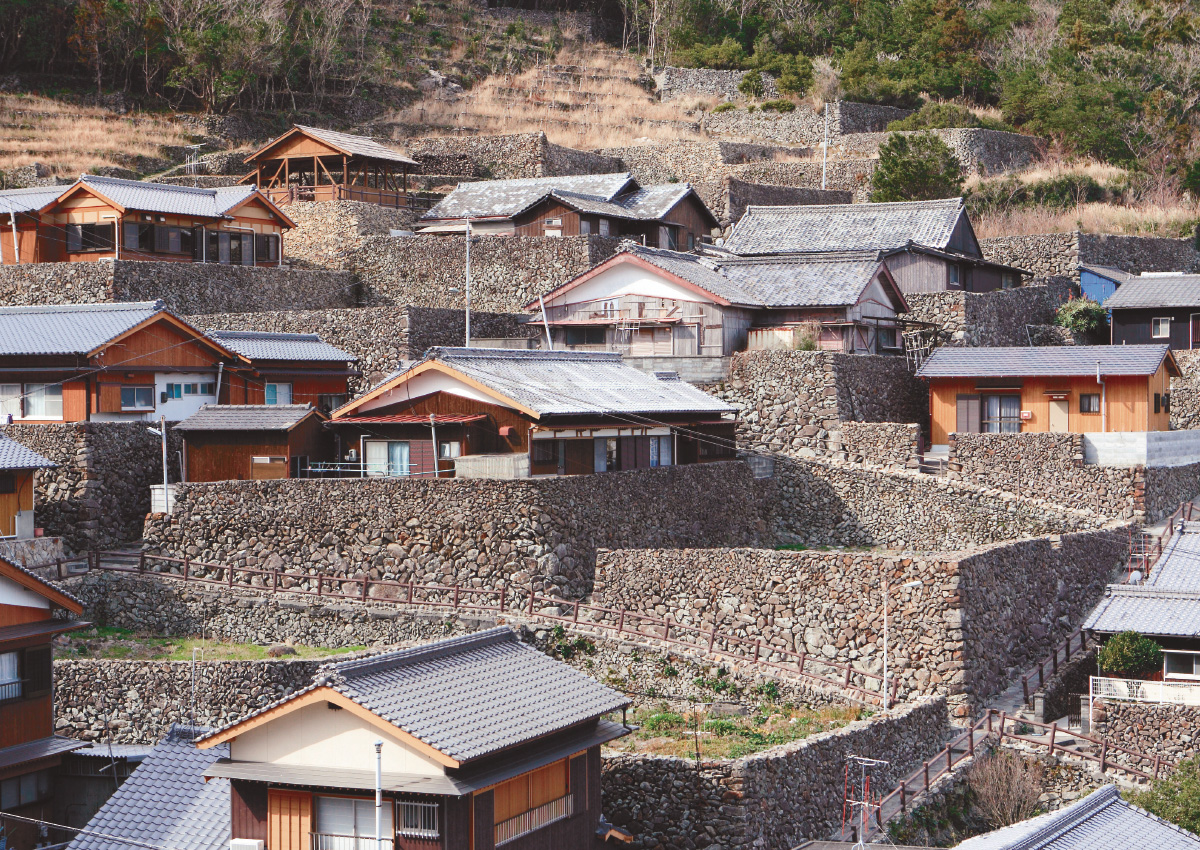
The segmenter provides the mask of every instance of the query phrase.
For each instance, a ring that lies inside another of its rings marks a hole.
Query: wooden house
[[[983,292],[1020,286],[1028,271],[985,260],[961,197],[942,200],[884,203],[789,206],[749,206],[723,247],[739,256],[749,256],[873,250],[880,251],[900,289],[904,294],[955,290]]]
[[[1117,290],[1122,284],[1131,279],[1137,279],[1136,275],[1113,268],[1093,265],[1079,265],[1080,287],[1083,296],[1103,305]]]
[[[380,837],[386,850],[594,850],[601,821],[600,746],[632,731],[603,715],[626,710],[629,699],[520,641],[511,629],[502,628],[327,666],[309,686],[198,741],[200,749],[228,744],[230,757],[218,759],[204,775],[231,781],[231,840],[261,841],[265,850],[376,850],[376,770],[383,803]]]
[[[708,239],[719,223],[689,183],[642,186],[627,173],[518,179],[462,183],[420,219],[423,234],[463,232],[469,219],[473,234],[557,237],[591,235],[630,239],[644,245],[675,250],[692,250],[702,241]]]
[[[588,351],[616,351],[631,357],[723,357],[748,348],[801,347],[798,338],[807,334],[814,348],[851,353],[897,354],[903,350],[900,315],[909,308],[878,251],[788,255],[753,258],[706,256],[640,247],[626,249],[526,306],[538,320],[543,300],[555,347]]]
[[[35,480],[37,470],[56,467],[55,463],[0,433],[0,538],[29,539],[35,537]]]
[[[0,260],[3,264],[111,260],[141,260],[275,266],[283,261],[282,233],[295,225],[278,207],[252,185],[206,189],[144,182],[84,174],[71,186],[0,191],[0,221],[6,237],[0,247]],[[10,237],[15,219],[16,251]]]
[[[259,380],[239,384],[240,396],[229,399],[229,403],[277,405],[308,404],[325,413],[343,405],[349,399],[349,379],[359,374],[353,369],[357,358],[350,353],[324,342],[318,334],[280,333],[253,331],[209,330],[207,335],[238,355],[250,364]]]
[[[233,480],[257,480],[305,477],[311,464],[331,460],[332,441],[322,428],[326,416],[308,404],[279,405],[206,405],[173,427],[183,435],[183,462],[186,482]]]
[[[54,776],[64,754],[88,744],[56,735],[53,699],[52,639],[57,635],[91,625],[83,621],[58,618],[58,611],[79,615],[84,610],[80,601],[18,566],[0,558],[0,811],[30,818],[52,820],[54,802]],[[9,820],[4,823],[7,845],[15,850],[30,850],[41,841],[37,825]]]
[[[244,161],[253,170],[238,182],[256,186],[276,204],[283,205],[298,201],[352,200],[394,207],[410,207],[407,179],[409,171],[419,167],[418,163],[405,155],[368,137],[294,124],[291,129],[253,153]]]
[[[337,440],[337,455],[347,468],[357,464],[364,476],[434,475],[466,477],[525,477],[529,475],[565,475],[638,469],[733,458],[735,409],[681,381],[675,373],[647,374],[623,363],[620,354],[530,350],[432,348],[424,358],[333,413],[329,424]]]
[[[949,433],[1098,432],[1137,432],[1169,430],[1170,378],[1181,373],[1167,345],[1132,345],[1124,346],[1082,346],[971,348],[945,347],[936,349],[916,373],[929,382],[932,444],[946,445]]]
[[[1111,340],[1113,345],[1132,345],[1165,343],[1175,350],[1200,348],[1200,275],[1165,273],[1145,273],[1139,276],[1131,276],[1103,303],[1110,311]]]

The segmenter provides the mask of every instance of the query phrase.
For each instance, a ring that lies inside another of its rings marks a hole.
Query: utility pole
[[[469,216],[466,220],[465,279],[465,347],[471,347],[471,271],[470,260],[471,238],[471,221]]]
[[[829,139],[829,105],[826,101],[824,108],[824,140],[822,144],[823,152],[821,189],[825,191],[827,184],[827,166]]]

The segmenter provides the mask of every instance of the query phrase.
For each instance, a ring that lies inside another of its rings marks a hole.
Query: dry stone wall
[[[817,146],[824,141],[826,124],[824,110],[815,110],[802,106],[791,112],[778,113],[737,109],[706,113],[701,123],[702,128],[711,135],[753,138],[791,145]],[[883,132],[890,122],[904,118],[913,111],[894,107],[841,101],[829,103],[829,140],[836,143],[847,135]]]
[[[972,347],[1025,346],[1030,344],[1034,326],[1044,326],[1052,323],[1058,307],[1077,292],[1077,286],[1065,277],[1036,280],[1029,285],[1013,289],[979,293],[952,291],[928,293],[912,293],[905,296],[910,308],[903,318],[932,323],[939,327],[942,344]]]
[[[149,515],[144,530],[145,547],[150,552],[238,566],[281,570],[285,586],[293,586],[313,574],[338,574],[434,584],[498,587],[503,583],[529,583],[534,576],[543,576],[548,588],[576,595],[590,590],[597,547],[745,544],[767,531],[748,467],[738,461],[583,476],[526,480],[384,479],[245,481],[180,485],[173,515]],[[630,522],[630,505],[652,522]],[[719,516],[712,513],[714,503],[723,506]]]
[[[505,236],[474,238],[471,251],[471,295],[473,307],[484,311],[522,312],[528,303],[616,253],[618,239],[592,235],[560,238]],[[362,279],[364,306],[419,304],[424,306],[455,309],[463,306],[465,279],[465,239],[449,236],[420,236],[412,237],[365,237],[360,247],[348,253],[347,267]]]
[[[694,761],[682,758],[641,754],[606,754],[602,764],[602,801],[606,817],[635,836],[629,847],[644,850],[694,850],[698,848],[761,848],[765,850],[788,850],[808,839],[822,839],[838,829],[843,815],[843,768],[847,755],[867,753],[891,763],[873,778],[887,788],[936,752],[949,733],[944,701],[931,700],[847,725],[843,728],[734,760]]]
[[[617,158],[603,154],[567,148],[549,143],[544,132],[518,134],[478,136],[431,137],[415,140],[409,155],[421,165],[421,171],[427,174],[472,176],[481,179],[505,179],[619,172],[624,170]]]
[[[810,161],[759,162],[727,167],[727,173],[732,177],[754,183],[805,188],[820,190],[822,186],[822,174],[824,169],[826,190],[850,192],[853,202],[865,202],[869,194],[872,177],[878,160],[858,159],[831,160],[824,165],[818,157]]]
[[[409,229],[413,226],[414,214],[406,209],[395,209],[371,203],[342,200],[339,201],[303,202],[288,204],[284,211],[297,225],[284,236],[285,261],[293,265],[309,268],[345,269],[347,253],[360,246],[365,236],[376,235],[385,236],[393,229]]]
[[[900,131],[894,135],[913,136],[922,133],[931,133],[941,139],[957,156],[965,172],[987,176],[1022,170],[1043,157],[1046,143],[1040,138],[1008,132],[975,128],[954,128],[923,131]],[[863,132],[839,137],[831,147],[831,156],[850,159],[877,158],[879,149],[894,134],[890,132]]]
[[[808,188],[750,183],[728,175],[720,185],[720,197],[710,207],[720,220],[723,227],[736,223],[750,205],[820,205],[853,203],[853,194],[847,190]]]
[[[710,140],[682,140],[663,143],[652,143],[603,149],[599,152],[621,161],[622,170],[628,170],[642,185],[682,182],[696,183],[719,182],[721,173],[726,167],[758,162],[772,162],[776,157],[803,156],[810,154],[810,149]]]
[[[729,101],[746,100],[745,96],[738,88],[747,72],[739,70],[729,70],[665,66],[655,69],[653,75],[661,100],[667,101],[689,96],[714,97]],[[780,97],[775,76],[771,74],[760,74],[763,84],[763,96],[768,99]]]
[[[1137,274],[1146,271],[1177,271],[1194,272],[1200,269],[1200,255],[1192,239],[1095,234],[1073,232],[987,238],[980,240],[981,249],[987,259],[1029,270],[1037,277],[1066,276],[1079,282],[1079,264],[1107,266]]]
[[[1178,430],[1200,428],[1200,350],[1178,350],[1173,353],[1182,373],[1180,377],[1171,379],[1171,394],[1170,415],[1171,429]]]
[[[326,310],[295,310],[248,313],[228,313],[191,317],[191,321],[203,329],[222,329],[319,334],[323,340],[355,355],[361,376],[352,380],[352,391],[358,392],[376,384],[407,361],[418,359],[432,346],[460,346],[465,340],[465,312],[461,310],[421,307],[409,305]],[[473,338],[512,339],[515,346],[524,348],[526,339],[539,336],[539,326],[520,322],[518,314],[471,311]]]
[[[149,485],[162,483],[161,440],[148,432],[145,423],[116,423],[13,424],[0,426],[0,432],[59,465],[55,468],[38,471],[36,478],[36,521],[50,536],[61,536],[67,552],[114,546],[138,539],[150,504]],[[177,450],[181,447],[177,436],[171,433],[169,447],[169,473],[173,482],[178,476]]]
[[[47,263],[0,266],[0,306],[14,306],[163,300],[167,308],[182,315],[223,310],[249,311],[294,308],[325,309],[356,305],[358,285],[355,276],[339,271],[144,261],[118,261],[114,262]]]
[[[833,454],[834,459],[880,466],[886,469],[913,469],[919,467],[921,438],[920,425],[905,423],[844,421],[832,432],[826,446]]]
[[[1124,702],[1109,700],[1093,710],[1094,732],[1115,744],[1149,755],[1177,761],[1194,757],[1200,754],[1200,706]],[[1130,757],[1115,753],[1113,760],[1129,764]],[[1136,765],[1145,771],[1146,765]]]

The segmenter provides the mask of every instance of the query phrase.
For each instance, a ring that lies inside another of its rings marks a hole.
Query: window
[[[687,246],[689,251],[694,250],[695,246],[695,235],[689,232],[687,236]]]
[[[1165,413],[1170,413],[1171,398],[1171,394],[1170,392],[1162,394],[1162,411]]]
[[[1153,338],[1169,338],[1170,334],[1170,318],[1153,318],[1151,330]]]
[[[561,218],[546,218],[544,224],[548,227],[562,227],[562,222]]]
[[[267,383],[265,386],[265,405],[287,405],[292,403],[292,383]]]
[[[16,492],[16,479],[14,474],[10,473],[0,473],[0,495],[9,495]]]
[[[605,299],[600,303],[599,310],[602,316],[606,318],[616,318],[619,312],[619,299]]]
[[[878,347],[885,349],[898,349],[897,330],[895,327],[879,327],[877,331]]]
[[[375,805],[373,799],[316,796],[314,800],[315,827],[311,847],[315,850],[375,850]],[[382,818],[381,831],[382,836],[394,836],[392,808],[384,805],[381,809]],[[393,843],[390,837],[383,840],[385,850],[391,850]]]
[[[1098,393],[1091,393],[1087,394],[1081,394],[1079,398],[1079,412],[1093,414],[1101,412],[1101,395]]]
[[[439,443],[439,458],[444,459],[453,459],[461,456],[461,441],[443,441]]]
[[[655,436],[650,438],[650,467],[668,466],[672,465],[673,438],[670,436]]]
[[[1001,276],[1001,285],[1002,289],[1011,289],[1015,287],[1015,277],[1013,273],[1009,272],[1004,272]]]
[[[21,413],[21,384],[0,384],[0,421],[9,416],[20,419]]]
[[[983,408],[982,433],[1020,433],[1021,429],[1020,410],[1020,395],[984,395],[983,400]]]
[[[606,333],[604,327],[571,327],[566,329],[566,344],[570,346],[593,345],[604,346]]]
[[[367,476],[380,476],[395,477],[411,475],[410,458],[410,445],[408,441],[372,441],[365,442],[365,467]]]
[[[75,253],[98,252],[114,250],[114,243],[115,225],[111,223],[103,224],[68,224],[66,228],[67,250]]]
[[[150,386],[121,386],[121,410],[154,410],[154,388]]]
[[[25,384],[24,410],[26,418],[37,419],[62,419],[63,414],[62,393],[62,386],[57,384]]]
[[[557,447],[558,441],[554,440],[535,440],[532,444],[532,463],[536,465],[547,465],[557,462]]]
[[[22,693],[19,671],[19,652],[10,652],[0,653],[0,701],[14,699],[20,697]]]
[[[24,680],[25,695],[30,697],[48,694],[52,688],[52,667],[51,648],[47,646],[26,648],[23,653],[22,675]]]
[[[958,266],[953,264],[947,266],[948,276],[948,286],[951,288],[960,288],[960,270]]]
[[[208,234],[208,244],[207,253],[205,258],[206,262],[237,265],[253,265],[254,259],[253,234],[245,233],[213,232],[211,230]]]
[[[591,232],[591,225],[590,221],[581,218],[579,225],[579,229],[580,235],[589,235]]]
[[[1183,678],[1200,678],[1200,654],[1185,652],[1165,651],[1164,656],[1164,673],[1166,677]]]
[[[45,800],[50,796],[53,785],[52,770],[43,770],[7,779],[0,782],[0,810],[8,811]]]
[[[318,394],[317,408],[323,412],[328,413],[344,405],[348,400],[347,394]]]
[[[215,382],[196,382],[192,383],[168,383],[166,386],[167,399],[178,399],[186,396],[203,395],[210,396],[215,394]]]
[[[1153,400],[1153,412],[1156,414],[1160,414],[1162,407],[1162,397],[1160,393],[1154,393]]]
[[[397,806],[397,832],[401,835],[409,837],[437,839],[440,835],[438,824],[438,803],[429,803],[398,801]]]
[[[260,233],[255,241],[255,259],[260,262],[275,262],[279,260],[279,243],[280,237],[277,235],[261,235]]]
[[[697,437],[699,458],[710,459],[736,456],[735,446],[726,438],[706,436]]]
[[[606,237],[610,235],[610,227],[609,220],[605,218],[600,218],[598,223],[599,231],[599,236]]]

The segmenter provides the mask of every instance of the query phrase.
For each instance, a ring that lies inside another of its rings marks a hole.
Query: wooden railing
[[[1130,549],[1127,562],[1127,573],[1131,574],[1134,570],[1138,570],[1143,574],[1143,579],[1148,577],[1151,569],[1162,555],[1162,551],[1175,532],[1176,525],[1181,519],[1186,522],[1193,521],[1194,507],[1192,502],[1183,503],[1168,517],[1164,534],[1156,537],[1141,531],[1132,531],[1130,539]]]
[[[761,670],[801,679],[824,688],[838,690],[854,701],[872,705],[882,705],[882,676],[840,663],[718,630],[625,610],[605,607],[535,592],[532,588],[503,582],[496,589],[372,579],[366,575],[359,577],[290,574],[285,571],[229,566],[145,553],[134,554],[101,550],[89,552],[84,558],[56,561],[60,579],[76,573],[63,568],[82,562],[87,570],[142,573],[186,583],[316,597],[323,599],[419,606],[469,612],[507,613],[592,631],[618,638],[641,638],[750,665]],[[901,675],[893,676],[887,705],[896,703]]]
[[[1066,638],[1065,642],[1054,647],[1050,658],[1042,660],[1034,670],[1023,675],[1021,680],[1024,705],[1029,705],[1031,698],[1029,683],[1031,678],[1036,675],[1038,689],[1043,688],[1045,684],[1045,671],[1048,664],[1051,668],[1051,676],[1058,673],[1060,663],[1064,664],[1076,654],[1083,652],[1087,645],[1087,641],[1081,629],[1077,629]],[[1078,639],[1078,649],[1074,648],[1074,641]],[[1058,656],[1063,651],[1063,658],[1061,663]]]
[[[285,187],[263,188],[262,192],[275,204],[282,205],[298,202],[321,202],[339,200],[350,200],[370,203],[393,208],[410,210],[415,213],[427,211],[437,204],[440,198],[414,194],[409,192],[343,184],[326,184],[317,186],[291,185]]]

